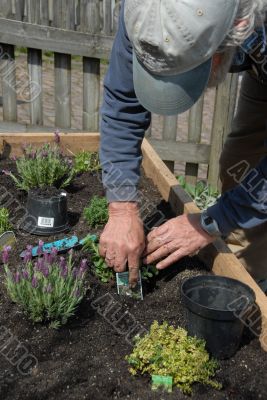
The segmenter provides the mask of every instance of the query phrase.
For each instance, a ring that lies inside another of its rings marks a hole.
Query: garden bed
[[[129,373],[125,356],[131,353],[131,337],[124,337],[128,327],[124,320],[119,322],[120,317],[127,312],[138,322],[138,326],[148,329],[154,320],[161,322],[166,321],[177,326],[186,327],[186,317],[179,290],[182,282],[186,277],[208,272],[200,258],[184,258],[179,264],[163,272],[145,286],[145,296],[143,302],[119,297],[114,286],[102,284],[89,272],[88,281],[91,287],[74,317],[64,326],[57,331],[49,329],[46,325],[30,323],[21,310],[8,299],[2,283],[0,293],[0,327],[4,327],[26,347],[29,352],[37,358],[38,364],[29,375],[22,376],[17,370],[16,365],[12,366],[4,354],[4,350],[0,348],[0,399],[50,399],[90,399],[94,400],[107,399],[181,399],[188,398],[175,388],[172,394],[152,392],[149,377],[132,377]],[[244,338],[241,349],[232,359],[220,362],[220,368],[215,378],[224,385],[220,392],[200,385],[194,385],[193,399],[265,399],[267,390],[266,374],[267,366],[267,358],[257,338],[252,339],[248,333]],[[76,179],[68,190],[69,209],[71,213],[71,229],[68,235],[75,234],[80,238],[86,235],[89,229],[81,214],[90,197],[95,194],[103,195],[103,189],[98,175],[85,173]],[[182,201],[169,192],[168,183],[169,176],[167,171],[163,169],[162,174],[153,174],[152,163],[148,169],[149,158],[145,157],[144,165],[147,175],[153,175],[161,189],[161,193],[147,177],[143,176],[141,184],[141,190],[144,196],[151,201],[150,218],[159,208],[168,217],[172,216],[170,206],[162,200],[162,196],[173,204],[181,205]],[[29,242],[29,236],[25,237],[21,232],[17,232],[18,241],[11,259],[15,265],[19,262],[19,254]],[[1,176],[1,184],[23,204],[26,199],[15,188],[8,177]],[[0,169],[10,169],[10,161],[0,161]],[[75,252],[75,258],[83,258],[85,254],[81,250]],[[37,244],[39,238],[33,235],[31,244]],[[187,207],[194,207],[185,196]],[[210,259],[216,250],[210,250],[208,254]],[[230,257],[227,253],[214,257]],[[106,312],[110,300],[113,306]],[[63,233],[55,238],[65,237]],[[45,240],[55,240],[54,236]],[[100,230],[91,230],[93,234]],[[179,198],[185,195],[181,192]]]

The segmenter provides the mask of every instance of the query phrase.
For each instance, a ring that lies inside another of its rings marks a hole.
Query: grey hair
[[[240,0],[238,9],[235,20],[236,21],[246,20],[248,22],[243,26],[237,25],[232,28],[225,39],[221,47],[238,46],[242,44],[250,35],[253,31],[255,27],[260,26],[263,24],[265,17],[265,13],[267,9],[267,0]]]

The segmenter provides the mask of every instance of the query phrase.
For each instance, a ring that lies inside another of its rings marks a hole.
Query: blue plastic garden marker
[[[35,246],[32,250],[32,256],[35,257],[45,252],[49,253],[53,247],[57,249],[59,253],[62,252],[66,251],[79,245],[83,245],[85,240],[90,236],[91,240],[96,241],[97,237],[96,235],[88,235],[86,238],[79,240],[77,236],[73,236],[70,238],[66,238],[53,242],[49,243],[45,243],[42,248],[42,253],[37,255],[38,247],[39,246]],[[23,258],[25,254],[24,250],[19,256]]]

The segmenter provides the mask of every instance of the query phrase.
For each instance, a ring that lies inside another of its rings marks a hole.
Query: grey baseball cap
[[[125,0],[124,9],[124,18],[127,32],[133,47],[133,75],[135,91],[140,103],[148,110],[157,114],[172,115],[181,113],[189,109],[199,98],[208,84],[212,63],[212,57],[233,26],[240,0]]]

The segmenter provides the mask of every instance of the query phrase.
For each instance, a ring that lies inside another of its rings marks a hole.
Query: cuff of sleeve
[[[220,231],[223,237],[225,236],[226,237],[227,236],[238,227],[234,225],[228,217],[227,214],[224,209],[223,203],[219,200],[216,204],[212,206],[207,209],[207,214],[214,219],[217,223]]]
[[[107,188],[106,191],[106,195],[108,203],[115,202],[137,202],[138,200],[138,191],[136,186],[122,186],[110,189],[112,188]]]

